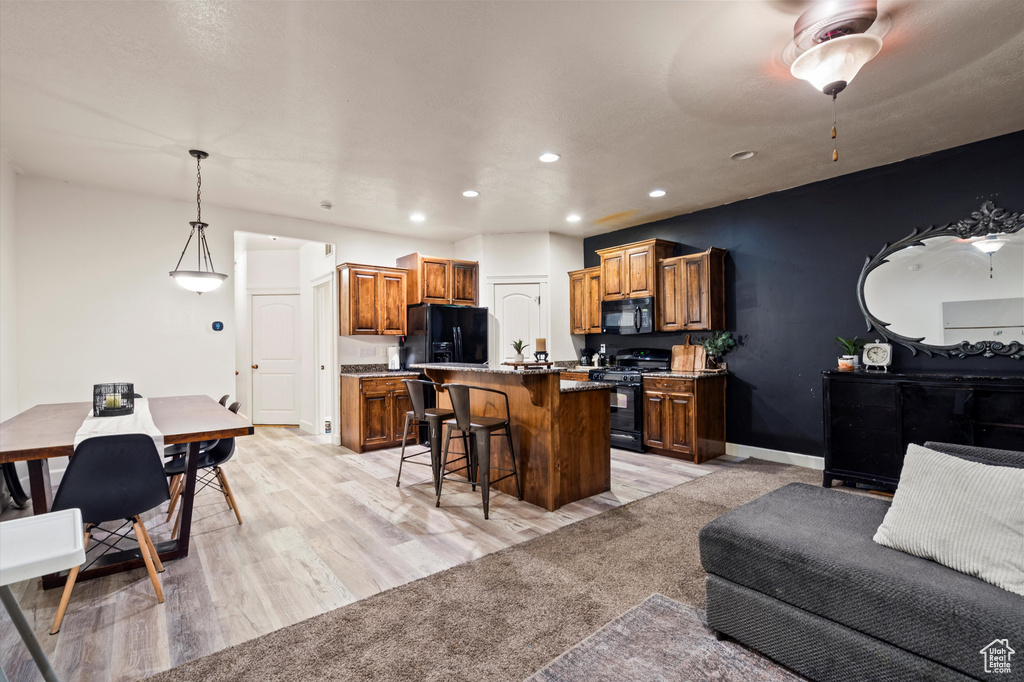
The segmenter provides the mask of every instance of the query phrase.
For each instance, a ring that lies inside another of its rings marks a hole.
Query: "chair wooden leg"
[[[165,571],[156,549],[155,546],[144,525],[140,523],[140,527],[143,532],[144,539],[148,545],[157,571],[161,573]]]
[[[176,480],[177,484],[173,486],[171,493],[171,497],[168,509],[168,513],[165,522],[169,522],[174,514],[174,511],[180,499],[183,487],[182,483],[183,479],[183,475],[177,475]]]
[[[225,484],[226,480],[221,469],[216,466],[214,471],[217,481],[217,485],[220,491],[224,496],[229,509],[234,510],[232,499],[228,492],[228,489]]]
[[[58,633],[76,581],[80,568],[79,566],[74,566],[69,572],[50,633],[52,635]],[[87,530],[84,535],[84,547],[88,551],[88,545],[91,535]]]
[[[158,603],[164,603],[164,596],[158,573],[157,574],[148,544],[145,539],[146,538],[145,531],[138,516],[135,516],[133,528],[137,539],[139,539],[139,545],[145,564],[158,599]]]
[[[222,488],[228,500],[229,505],[234,512],[238,524],[241,525],[242,521],[235,498],[226,477],[226,474],[218,466],[216,470],[222,484]]]
[[[184,505],[183,505],[178,508],[178,512],[176,517],[172,531],[172,538],[177,539],[178,537],[181,519],[182,510]]]

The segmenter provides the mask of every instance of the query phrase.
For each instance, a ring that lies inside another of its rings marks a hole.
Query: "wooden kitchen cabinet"
[[[413,373],[384,378],[366,378],[355,375],[343,375],[341,382],[341,439],[342,445],[356,452],[381,448],[401,446],[406,413],[411,409],[411,400],[402,378],[417,378]],[[411,427],[405,437],[412,443],[416,436],[416,427]]]
[[[725,374],[675,377],[643,377],[644,443],[651,452],[701,463],[725,453]]]
[[[601,267],[593,267],[569,272],[570,284],[570,333],[575,334],[592,334],[601,332]]]
[[[354,335],[405,335],[407,331],[406,310],[406,270],[346,263],[339,266],[339,334],[343,336]]]
[[[658,263],[662,259],[671,257],[676,243],[658,239],[652,239],[620,246],[597,250],[601,260],[600,271],[602,295],[600,300],[615,300],[651,297],[656,296]]]
[[[396,266],[408,271],[407,284],[407,304],[412,305],[420,303],[477,306],[479,299],[479,267],[477,262],[454,259],[436,258],[414,253],[397,259]]]
[[[655,329],[662,332],[710,330],[720,330],[725,328],[724,278],[724,266],[725,250],[713,247],[702,253],[663,259],[658,263],[656,312]]]

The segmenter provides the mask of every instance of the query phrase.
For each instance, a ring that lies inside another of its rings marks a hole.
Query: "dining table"
[[[148,403],[154,424],[163,435],[165,445],[187,444],[185,477],[182,495],[180,528],[177,538],[155,544],[161,561],[178,559],[188,555],[201,442],[250,435],[255,431],[246,418],[230,411],[208,396],[202,395],[149,398]],[[0,424],[0,464],[21,461],[27,463],[33,514],[43,514],[50,510],[53,496],[48,459],[73,456],[76,433],[92,410],[91,401],[37,405],[14,416]],[[78,582],[145,566],[138,551],[126,550],[107,553],[97,559],[89,569],[79,573]],[[43,588],[63,587],[64,579],[60,573],[43,576]]]

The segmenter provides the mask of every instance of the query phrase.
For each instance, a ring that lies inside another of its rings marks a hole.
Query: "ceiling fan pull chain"
[[[838,93],[833,92],[832,99],[832,103],[833,123],[831,131],[831,136],[834,142],[834,148],[832,158],[833,162],[839,161],[838,160],[837,131],[836,124],[836,94]]]

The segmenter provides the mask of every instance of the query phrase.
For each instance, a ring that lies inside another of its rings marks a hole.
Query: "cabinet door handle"
[[[258,364],[252,364],[251,367],[253,369],[257,369],[259,368]]]

